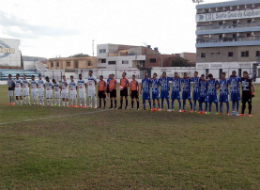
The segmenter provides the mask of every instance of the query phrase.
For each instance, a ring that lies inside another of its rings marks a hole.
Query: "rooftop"
[[[196,9],[200,9],[213,8],[220,7],[235,6],[242,5],[251,4],[255,4],[260,3],[259,0],[239,0],[235,1],[231,1],[223,2],[215,3],[201,4],[196,6]]]

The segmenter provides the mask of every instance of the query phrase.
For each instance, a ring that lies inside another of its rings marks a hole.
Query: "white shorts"
[[[38,92],[38,97],[44,97],[44,91],[40,90]]]
[[[52,99],[53,97],[53,93],[51,92],[46,92],[46,99]]]
[[[64,99],[68,99],[69,97],[67,92],[62,92],[61,94],[61,98]]]
[[[34,98],[38,96],[38,92],[36,91],[31,91],[31,97]]]
[[[54,95],[55,99],[60,99],[61,95],[60,96],[60,92],[55,92]]]
[[[80,92],[79,90],[79,98],[81,99],[85,99],[86,97],[86,93],[84,92]]]
[[[77,99],[77,94],[75,93],[70,93],[70,99],[74,99],[72,100]]]
[[[17,97],[22,96],[21,90],[19,89],[15,89],[15,96],[19,96]]]
[[[23,89],[23,96],[29,96],[29,90],[27,89]]]
[[[90,89],[88,91],[88,95],[89,97],[93,97],[96,96],[96,91],[93,89],[94,90]]]
[[[14,96],[14,90],[8,90],[8,95],[9,97],[12,96],[10,97]]]

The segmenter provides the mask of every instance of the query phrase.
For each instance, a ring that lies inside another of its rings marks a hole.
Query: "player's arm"
[[[217,80],[216,85],[216,89],[220,89],[220,84],[219,80]]]
[[[106,93],[107,89],[107,82],[104,81],[105,85],[104,83],[104,93]]]
[[[251,86],[251,90],[253,95],[255,94],[255,86],[252,80]]]
[[[139,82],[137,82],[137,93],[139,97],[140,86],[139,88]]]
[[[140,96],[142,94],[143,88],[143,84],[141,82],[140,87],[141,85]]]

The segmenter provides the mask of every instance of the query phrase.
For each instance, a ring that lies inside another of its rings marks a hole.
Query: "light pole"
[[[200,4],[200,3],[205,1],[202,0],[192,0],[193,3],[197,3]]]

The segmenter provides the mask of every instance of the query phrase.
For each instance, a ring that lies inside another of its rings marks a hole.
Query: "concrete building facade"
[[[19,49],[20,41],[21,40],[15,39],[0,38],[0,67],[10,67],[20,68],[22,67],[21,58],[21,53]]]

